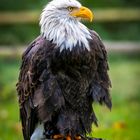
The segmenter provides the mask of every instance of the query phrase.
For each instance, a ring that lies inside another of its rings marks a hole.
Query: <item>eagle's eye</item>
[[[74,7],[69,6],[68,8],[67,6],[68,11],[72,12],[74,8]]]

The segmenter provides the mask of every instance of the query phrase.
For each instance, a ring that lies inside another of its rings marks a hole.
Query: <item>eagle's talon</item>
[[[53,135],[52,137],[54,140],[63,139],[64,137],[64,136],[60,134],[55,134],[57,135]]]
[[[72,140],[71,136],[67,135],[69,136],[66,136],[66,140]]]
[[[81,136],[80,135],[76,135],[78,136],[75,136],[75,140],[81,140]]]

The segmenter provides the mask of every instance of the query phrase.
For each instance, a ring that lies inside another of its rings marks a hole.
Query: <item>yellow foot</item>
[[[59,134],[58,135],[54,135],[53,138],[54,140],[55,138],[55,140],[64,138],[64,136]]]
[[[71,136],[67,135],[69,136],[66,136],[66,140],[72,140]]]
[[[81,140],[81,136],[77,135],[76,137],[75,135],[75,140]]]

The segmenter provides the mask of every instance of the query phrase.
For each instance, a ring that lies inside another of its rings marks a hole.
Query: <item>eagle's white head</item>
[[[78,1],[74,0],[52,0],[51,2],[47,4],[42,13],[41,16],[40,24],[41,28],[41,33],[47,40],[51,41],[57,45],[57,47],[60,47],[60,51],[62,51],[64,48],[72,50],[73,47],[78,46],[82,46],[90,50],[89,44],[88,43],[88,39],[91,39],[90,33],[87,27],[80,22],[80,19],[86,19],[90,21],[92,21],[93,17],[93,15],[91,11],[87,8],[82,6]]]

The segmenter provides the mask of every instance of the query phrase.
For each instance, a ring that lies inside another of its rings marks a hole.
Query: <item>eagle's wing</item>
[[[19,76],[19,80],[17,84],[17,90],[19,98],[20,110],[20,115],[22,123],[23,134],[25,140],[30,140],[30,138],[33,132],[38,121],[44,122],[49,120],[50,118],[51,120],[51,115],[59,109],[64,103],[64,99],[62,96],[61,91],[57,82],[54,75],[51,73],[50,64],[50,57],[52,57],[50,52],[52,47],[54,47],[51,43],[47,41],[42,37],[40,36],[32,43],[31,44],[24,53],[22,59],[22,63]]]
[[[95,102],[96,101],[100,103],[100,104],[105,103],[111,110],[112,105],[110,96],[109,91],[110,86],[111,88],[111,82],[109,78],[108,73],[109,68],[107,60],[107,53],[105,47],[102,42],[99,36],[95,31],[91,31],[92,39],[90,42],[90,45],[92,50],[95,54],[95,60],[93,60],[96,64],[96,70],[95,75],[90,88],[90,94]]]

